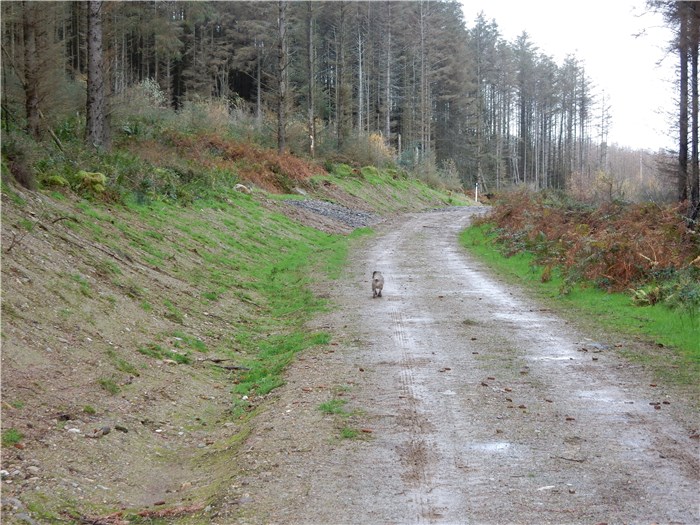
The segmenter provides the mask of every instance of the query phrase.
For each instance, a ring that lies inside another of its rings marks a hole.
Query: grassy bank
[[[576,317],[582,314],[587,322],[634,337],[641,337],[655,344],[657,351],[630,356],[647,362],[662,373],[684,383],[694,383],[700,379],[700,319],[697,312],[673,310],[662,304],[636,306],[628,293],[608,293],[592,286],[579,283],[572,286],[564,280],[557,270],[537,265],[535,256],[526,252],[505,256],[500,245],[495,242],[496,236],[490,233],[491,228],[487,223],[467,229],[461,234],[460,241],[472,253],[476,255],[499,273],[523,285],[551,304]]]
[[[33,518],[43,523],[104,523],[111,522],[210,523],[206,509],[236,477],[236,459],[255,418],[284,380],[285,369],[301,351],[331,343],[331,334],[308,328],[310,319],[329,305],[315,284],[340,277],[348,251],[358,237],[372,234],[370,229],[356,229],[336,217],[325,217],[284,202],[291,199],[313,198],[378,215],[467,203],[465,198],[444,190],[445,184],[399,168],[380,169],[295,157],[250,141],[228,109],[205,103],[190,111],[177,112],[136,103],[137,114],[115,116],[111,151],[86,147],[79,119],[59,133],[60,145],[35,140],[19,129],[4,130],[2,149],[2,218],[3,470],[25,473],[29,461],[42,466],[34,482],[12,478],[5,488],[23,487],[18,495]],[[389,149],[382,165],[393,166]],[[355,156],[342,158],[344,162],[361,162]]]
[[[43,523],[96,522],[118,509],[133,520],[186,509],[185,523],[208,523],[201,511],[236,471],[230,468],[248,431],[250,420],[284,381],[284,370],[300,351],[331,342],[331,334],[308,329],[308,321],[329,305],[314,284],[339,278],[349,249],[359,237],[373,234],[370,229],[336,228],[283,202],[301,195],[379,213],[423,209],[462,201],[403,173],[341,165],[317,171],[309,164],[302,171],[297,160],[255,150],[238,157],[226,141],[205,137],[210,149],[184,148],[182,136],[172,144],[160,142],[148,150],[133,143],[131,152],[90,159],[82,176],[60,161],[61,177],[48,164],[39,179],[43,188],[32,192],[13,183],[3,165],[2,206],[3,264],[2,336],[3,340],[3,468],[12,471],[28,458],[41,463],[41,481],[26,487],[21,497],[31,514]],[[106,173],[106,186],[84,187],[90,173]],[[244,168],[255,168],[254,155],[262,156],[255,179],[244,178]],[[113,430],[98,439],[76,439],[106,426]],[[90,485],[74,472],[90,472]],[[252,191],[236,190],[238,182],[246,183]]]

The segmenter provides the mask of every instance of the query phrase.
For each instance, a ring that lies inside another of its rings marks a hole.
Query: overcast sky
[[[541,52],[553,57],[559,65],[567,54],[575,54],[582,62],[598,96],[604,91],[612,108],[612,125],[608,142],[632,147],[656,150],[660,147],[674,147],[675,139],[669,135],[670,120],[668,115],[676,115],[673,85],[675,78],[676,56],[668,56],[667,49],[671,34],[658,15],[644,14],[644,0],[588,0],[584,2],[570,2],[558,0],[462,0],[467,27],[472,28],[479,12],[483,11],[488,20],[495,19],[503,37],[511,42],[525,30]],[[634,38],[642,30],[644,35]]]

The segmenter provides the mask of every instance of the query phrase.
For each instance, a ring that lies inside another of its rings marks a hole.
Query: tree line
[[[698,141],[698,55],[700,40],[700,6],[695,1],[670,1],[648,0],[649,7],[662,13],[668,25],[675,29],[675,39],[670,46],[677,51],[679,68],[678,91],[679,95],[678,138],[678,152],[677,173],[677,196],[679,201],[688,201],[688,221],[696,225],[700,209],[700,175]]]
[[[528,184],[535,188],[587,187],[612,178],[611,189],[641,175],[641,153],[608,144],[611,110],[586,73],[585,64],[572,54],[559,63],[539,50],[526,32],[510,43],[503,38],[496,22],[481,15],[468,27],[456,0],[382,1],[332,1],[194,2],[172,1],[124,2],[2,2],[3,121],[24,119],[27,130],[37,137],[49,131],[60,115],[81,99],[88,109],[103,95],[104,128],[109,128],[110,109],[135,86],[154,81],[176,111],[194,100],[221,100],[252,115],[257,127],[269,126],[279,149],[312,156],[330,152],[351,157],[353,148],[369,137],[379,138],[401,165],[418,170],[436,169],[456,175],[463,184],[493,191],[514,184]],[[92,133],[91,143],[108,145],[108,133]],[[102,64],[94,65],[97,30]],[[627,174],[613,173],[615,167],[626,166]]]

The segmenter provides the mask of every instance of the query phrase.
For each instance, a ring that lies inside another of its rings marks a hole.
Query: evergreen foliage
[[[617,193],[629,196],[632,190],[614,182],[622,172],[635,172],[624,160],[630,153],[607,145],[608,107],[597,96],[580,60],[571,55],[560,65],[537,49],[525,32],[513,42],[504,41],[495,22],[479,16],[468,29],[458,1],[407,2],[103,2],[101,9],[103,40],[112,131],[118,136],[138,134],[167,110],[176,110],[192,131],[217,123],[219,130],[236,125],[242,137],[268,147],[280,146],[296,155],[323,156],[337,162],[387,164],[386,153],[403,168],[430,175],[445,168],[452,181],[471,187],[478,182],[482,192],[493,192],[513,184],[587,191],[601,172],[607,173]],[[51,132],[60,146],[67,133],[85,134],[85,82],[87,78],[87,3],[55,1],[36,11],[32,3],[2,2],[3,85],[2,119],[5,132],[22,127],[37,137]],[[286,24],[278,25],[280,6],[284,7]],[[284,50],[280,55],[280,35],[284,36]]]

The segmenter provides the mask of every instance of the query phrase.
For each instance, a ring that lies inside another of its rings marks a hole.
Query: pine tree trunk
[[[384,127],[385,141],[388,146],[391,142],[391,84],[392,80],[391,73],[391,50],[392,42],[391,23],[387,23],[387,37],[386,60],[385,83],[384,110]],[[390,14],[388,14],[389,21],[391,19]],[[390,4],[388,4],[387,9],[390,9]]]
[[[106,107],[107,101],[103,67],[101,10],[102,6],[102,0],[90,0],[88,4],[88,64],[86,121],[86,138],[87,144],[99,148],[109,148],[109,133]]]
[[[256,41],[255,43],[256,51],[256,127],[259,131],[262,127],[262,81],[261,44]]]
[[[346,3],[343,1],[339,1],[339,21],[336,33],[336,110],[337,142],[339,150],[344,146],[348,131],[347,126],[347,115],[349,103],[348,96],[350,89],[346,82],[345,59],[345,25]]]
[[[278,131],[277,129],[278,151],[281,155],[286,149],[287,101],[287,63],[288,62],[286,13],[287,5],[287,0],[279,0],[278,5],[278,57],[277,72],[278,88],[277,109]]]
[[[315,76],[314,43],[313,25],[314,21],[313,16],[312,2],[307,0],[307,63],[308,67],[307,72],[308,94],[307,108],[308,128],[310,144],[309,145],[309,150],[311,158],[315,158],[315,143],[316,139],[315,118],[315,102],[314,98]]]
[[[364,117],[363,110],[363,74],[364,76],[363,67],[363,43],[360,26],[358,24],[358,107],[357,130],[358,134],[361,134],[363,129],[363,121]]]
[[[679,121],[679,146],[678,169],[677,196],[679,201],[684,201],[688,199],[687,185],[688,177],[687,173],[688,161],[688,51],[686,2],[679,2],[680,28],[679,41],[680,80]]]
[[[690,7],[689,22],[691,69],[691,158],[690,181],[690,203],[688,217],[693,222],[697,220],[700,209],[700,177],[698,143],[698,52],[700,33],[700,10],[696,2],[692,2]]]
[[[26,0],[23,5],[24,68],[24,76],[25,104],[27,123],[27,132],[35,138],[39,140],[41,134],[40,121],[38,88],[39,80],[36,34],[36,10],[37,4]]]
[[[420,100],[420,145],[421,159],[428,159],[430,145],[428,143],[428,134],[427,130],[428,122],[428,78],[426,52],[426,16],[424,2],[421,0],[420,5]]]

